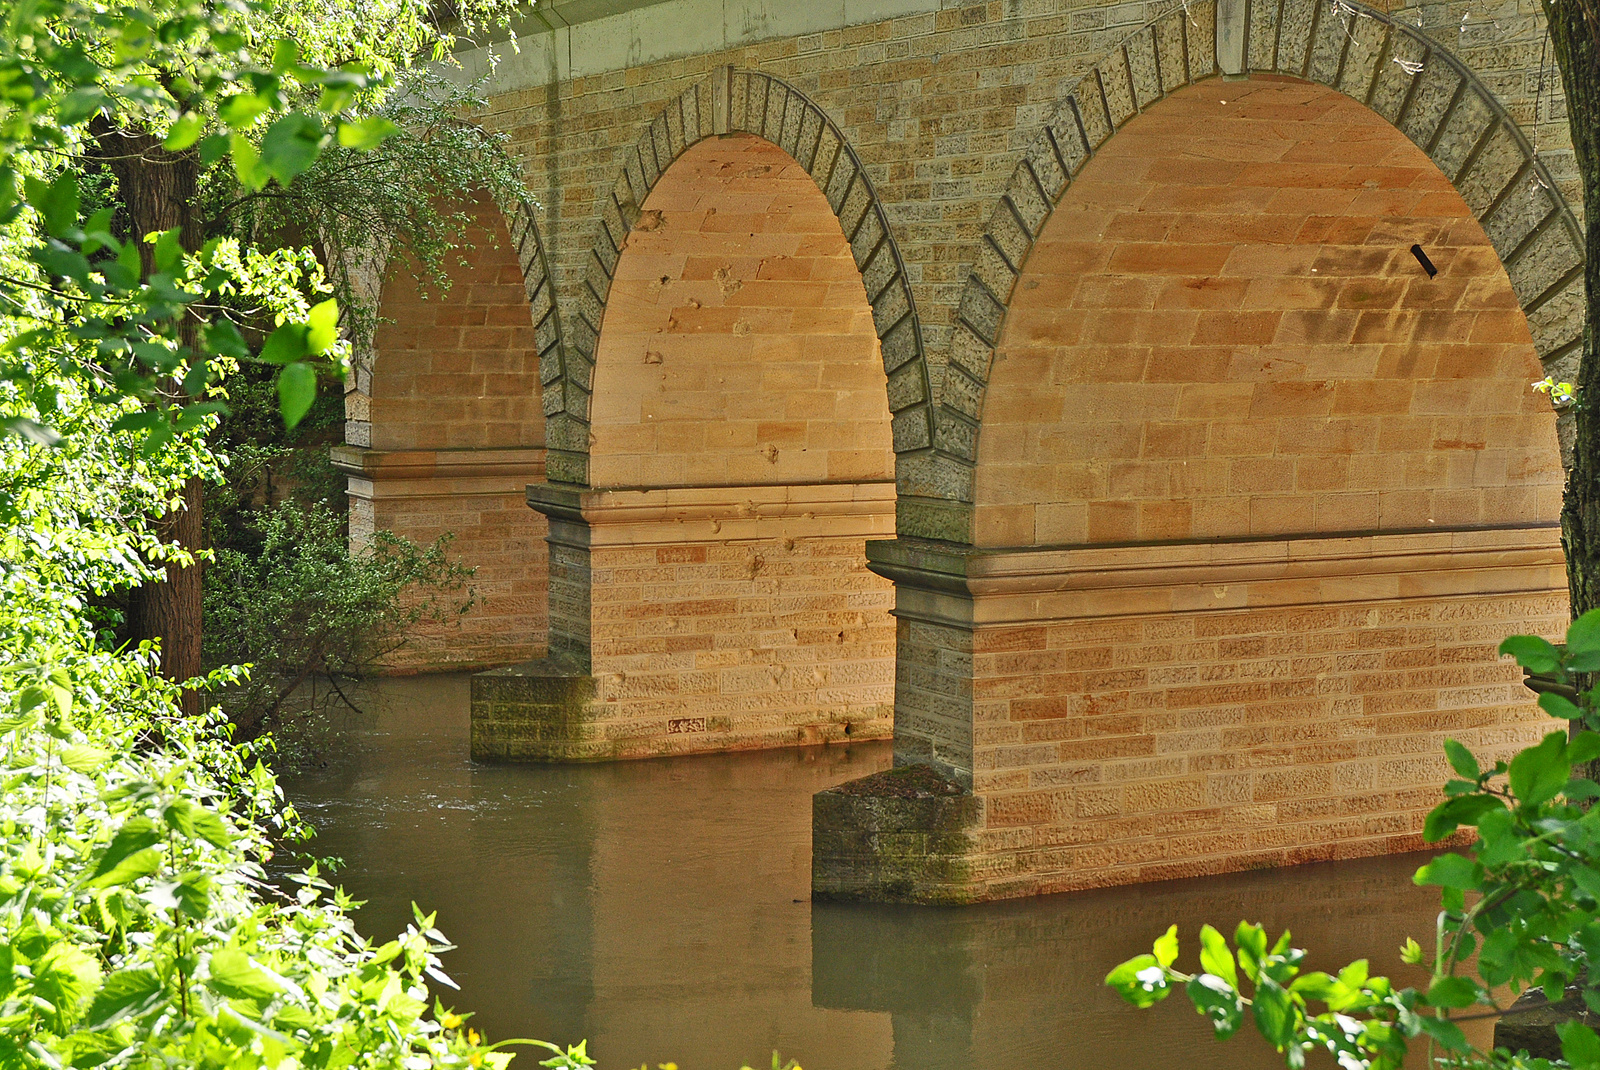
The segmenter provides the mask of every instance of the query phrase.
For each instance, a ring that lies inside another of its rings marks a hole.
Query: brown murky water
[[[735,1070],[746,1062],[765,1067],[776,1049],[811,1070],[1161,1070],[1282,1066],[1281,1060],[1250,1034],[1220,1045],[1179,996],[1147,1013],[1125,1007],[1100,979],[1174,921],[1191,949],[1201,922],[1230,930],[1241,917],[1292,930],[1315,968],[1333,968],[1362,955],[1407,983],[1422,982],[1397,961],[1403,938],[1431,934],[1437,895],[1410,884],[1419,856],[1330,864],[962,908],[861,907],[808,902],[810,796],[819,789],[888,766],[887,744],[583,766],[481,766],[467,761],[466,676],[384,680],[324,767],[288,781],[289,796],[322,832],[313,850],[346,860],[339,880],[366,904],[357,921],[368,935],[387,938],[409,921],[412,900],[440,913],[438,924],[459,946],[444,962],[462,992],[446,995],[490,1037],[527,1036],[570,1042],[586,1037],[603,1070],[675,1061],[682,1070]]]

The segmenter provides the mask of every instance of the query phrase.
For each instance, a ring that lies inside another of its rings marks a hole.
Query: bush
[[[340,682],[361,679],[383,658],[403,645],[410,630],[423,621],[444,622],[461,617],[474,602],[465,585],[471,571],[448,561],[446,537],[424,549],[390,532],[378,531],[365,551],[350,550],[342,521],[327,504],[287,501],[250,515],[259,534],[259,545],[251,549],[218,548],[206,573],[204,591],[205,652],[208,666],[250,663],[250,675],[228,695],[227,707],[235,723],[251,735],[282,725],[288,700],[313,677],[331,681],[337,695]]]

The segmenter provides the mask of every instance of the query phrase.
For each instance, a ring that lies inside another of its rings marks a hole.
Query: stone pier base
[[[612,757],[612,746],[599,727],[594,703],[596,681],[581,671],[556,659],[545,658],[474,675],[471,684],[470,751],[473,761],[579,761]]]
[[[904,765],[823,791],[813,797],[812,898],[826,900],[957,904],[979,899],[982,886],[974,880],[983,812],[983,800],[924,765]]]

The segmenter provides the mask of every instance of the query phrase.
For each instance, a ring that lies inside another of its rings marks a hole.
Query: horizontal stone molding
[[[890,538],[894,535],[895,487],[891,481],[857,483],[592,490],[551,483],[528,485],[527,498],[530,507],[550,517],[553,523],[586,527],[585,547],[593,549],[609,546],[651,545],[758,540],[780,538]]]
[[[1132,546],[966,551],[905,539],[867,544],[870,569],[896,582],[898,617],[949,626],[967,627],[1254,608],[1305,606],[1497,594],[1562,592],[1567,586],[1558,526],[1522,527]]]
[[[382,451],[341,444],[330,449],[333,466],[348,475],[348,493],[357,499],[444,498],[521,492],[528,483],[545,478],[545,450],[539,447],[511,448],[454,449],[423,451]]]

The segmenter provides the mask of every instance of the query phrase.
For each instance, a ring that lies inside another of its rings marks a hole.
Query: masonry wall
[[[668,546],[611,547],[592,553],[594,612],[593,673],[598,682],[599,730],[622,746],[619,756],[888,738],[893,732],[894,672],[893,592],[888,583],[866,571],[859,538],[802,537],[750,541],[686,541]]]
[[[844,482],[893,479],[886,380],[862,280],[837,219],[807,172],[780,148],[757,137],[741,135],[701,141],[671,167],[650,193],[610,288],[598,346],[593,408],[590,483],[598,488]]]
[[[906,15],[826,29],[809,28],[826,20],[823,5],[778,5],[762,20],[749,20],[737,46],[724,44],[735,35],[704,23],[703,9],[672,3],[582,26],[583,34],[529,37],[518,53],[502,47],[480,122],[507,137],[524,166],[565,309],[575,308],[605,200],[622,169],[622,153],[669,101],[722,64],[757,69],[782,78],[815,100],[839,126],[870,172],[905,260],[931,359],[940,363],[985,223],[1019,158],[1079,79],[1137,28],[1180,5],[1165,1],[1085,5],[1072,0],[933,0],[895,5]],[[1431,33],[1487,81],[1557,174],[1562,191],[1576,208],[1579,198],[1558,82],[1547,55],[1540,68],[1544,29],[1536,4],[1511,0],[1485,5],[1453,1],[1377,6]],[[597,41],[602,54],[568,76],[567,53],[581,41]],[[1211,27],[1211,0],[1186,5],[1194,28]],[[481,52],[465,57],[474,70],[483,69]]]
[[[616,266],[596,347],[590,481],[569,529],[559,520],[559,591],[551,647],[593,674],[596,695],[572,733],[567,756],[624,757],[887,737],[894,728],[892,585],[866,570],[864,541],[893,534],[893,464],[885,377],[870,304],[839,222],[807,172],[781,149],[762,138],[738,135],[700,141],[671,166],[651,191]]]
[[[1321,86],[1258,75],[1247,84],[1213,80],[1180,90],[1131,121],[1085,166],[1046,225],[1028,260],[996,351],[978,449],[976,543],[991,546],[1128,542],[1555,522],[1560,508],[1562,473],[1550,403],[1528,385],[1543,375],[1518,300],[1487,236],[1449,181],[1407,138],[1363,106]],[[1411,251],[1415,244],[1438,270],[1431,278]]]
[[[1421,824],[1450,774],[1441,749],[1445,738],[1458,739],[1489,764],[1561,727],[1533,709],[1516,666],[1495,658],[1495,646],[1507,634],[1561,635],[1568,617],[1565,596],[1556,592],[1538,596],[1472,597],[1122,618],[979,630],[974,639],[974,702],[980,739],[975,784],[987,802],[982,875],[989,895],[1026,894],[1422,849]]]
[[[468,584],[476,601],[463,617],[449,612],[442,621],[425,620],[385,663],[393,671],[455,669],[503,664],[542,655],[546,647],[548,574],[545,518],[527,508],[523,487],[542,478],[544,423],[538,372],[538,348],[522,269],[500,210],[487,201],[465,207],[473,223],[444,266],[451,285],[445,292],[414,276],[418,266],[404,255],[392,256],[386,269],[369,373],[370,415],[367,449],[341,448],[335,458],[350,475],[352,541],[362,546],[376,529],[389,530],[425,547],[447,535],[450,559],[475,570]]]

